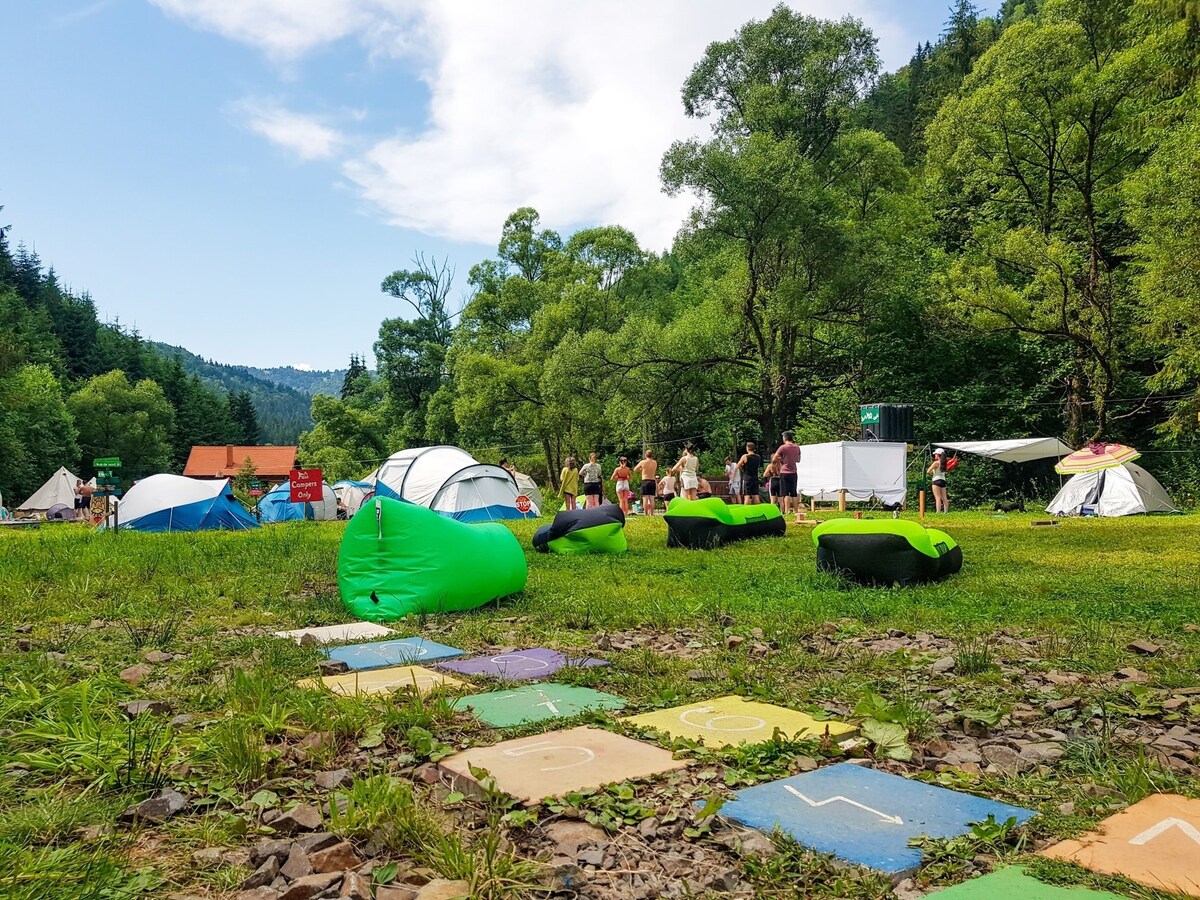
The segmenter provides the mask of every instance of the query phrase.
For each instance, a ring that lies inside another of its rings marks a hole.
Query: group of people
[[[702,499],[713,496],[711,484],[700,474],[700,457],[691,443],[684,446],[680,459],[660,476],[660,465],[653,450],[647,449],[642,460],[630,467],[628,457],[622,456],[607,480],[612,481],[621,510],[628,516],[636,497],[640,495],[642,515],[654,516],[658,499],[666,506],[678,495],[688,499]],[[763,467],[764,460],[753,441],[745,443],[745,453],[735,462],[730,456],[725,459],[725,472],[729,485],[729,493],[734,503],[751,505],[761,502],[761,488],[766,484],[771,502],[778,504],[785,514],[799,509],[797,470],[801,452],[791,432],[783,432],[783,442]],[[578,509],[581,495],[585,509],[600,506],[604,495],[604,473],[594,451],[581,467],[573,457],[568,457],[560,475],[560,492],[566,509]],[[637,491],[633,489],[634,475],[640,480]]]

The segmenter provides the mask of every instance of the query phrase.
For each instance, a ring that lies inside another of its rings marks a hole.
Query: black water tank
[[[863,440],[907,443],[913,441],[913,427],[912,406],[905,404],[872,404],[859,406]]]

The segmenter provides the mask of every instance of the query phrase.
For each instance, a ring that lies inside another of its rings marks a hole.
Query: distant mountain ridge
[[[346,370],[322,371],[301,370],[290,367],[259,368],[250,366],[223,364],[208,360],[184,348],[158,342],[149,342],[150,347],[168,359],[178,358],[186,371],[196,374],[204,383],[214,388],[237,393],[247,391],[253,399],[265,443],[287,445],[296,443],[301,432],[311,428],[310,405],[311,397],[317,393],[339,394]]]

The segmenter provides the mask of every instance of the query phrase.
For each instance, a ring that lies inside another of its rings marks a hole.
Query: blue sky
[[[743,20],[768,14],[774,0],[582,0],[570,3],[531,0],[7,0],[0,44],[8,79],[0,100],[0,220],[77,291],[89,291],[103,316],[221,362],[341,368],[351,353],[369,353],[381,318],[402,314],[401,306],[378,292],[383,276],[407,266],[415,253],[449,257],[457,269],[456,290],[465,293],[468,268],[492,252],[505,215],[522,204],[539,208],[545,225],[565,233],[593,224],[624,223],[651,249],[665,249],[687,206],[658,192],[656,164],[672,139],[703,130],[679,111],[678,88],[708,41],[727,38]],[[887,69],[904,64],[918,40],[937,38],[948,0],[793,0],[792,7],[819,16],[857,15],[876,31]]]

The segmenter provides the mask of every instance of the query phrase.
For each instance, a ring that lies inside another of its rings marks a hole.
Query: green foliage
[[[76,423],[82,455],[89,462],[92,458],[115,456],[122,460],[121,477],[127,481],[167,470],[171,463],[170,435],[174,424],[174,412],[157,383],[146,377],[133,385],[123,371],[116,370],[92,378],[68,399],[67,404]]]

